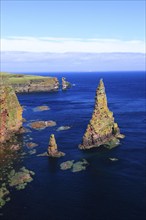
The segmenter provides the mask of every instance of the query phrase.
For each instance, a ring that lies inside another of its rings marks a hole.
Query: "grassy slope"
[[[32,80],[43,80],[50,79],[50,80],[54,78],[50,77],[46,77],[40,76],[30,75],[18,74],[14,74],[2,72],[0,74],[0,80],[1,78],[4,82],[6,79],[9,79],[9,82],[12,84],[20,84],[29,83],[31,79]]]

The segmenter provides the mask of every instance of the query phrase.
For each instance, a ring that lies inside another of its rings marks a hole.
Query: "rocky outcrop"
[[[12,86],[14,89],[16,93],[20,93],[35,92],[46,92],[57,91],[59,88],[59,82],[57,78],[55,77],[48,77],[33,75],[16,74],[2,73],[1,74],[3,78],[9,78],[9,81]]]
[[[66,78],[62,77],[62,90],[66,90],[71,87],[71,83],[67,81],[66,82]]]
[[[119,138],[123,138],[124,136],[120,134],[120,130],[117,123],[114,122],[114,119],[113,114],[108,108],[107,104],[107,100],[105,92],[104,84],[102,80],[103,79],[101,79],[98,87],[96,92],[95,103],[95,107],[93,112],[92,117],[88,125],[84,135],[83,138],[82,144],[78,146],[81,149],[87,149],[100,146],[103,145],[109,148],[115,147],[119,142]]]
[[[30,125],[29,126],[34,129],[39,130],[44,129],[48,127],[51,127],[56,126],[56,122],[51,120],[49,121],[37,121],[30,123]]]
[[[20,105],[15,93],[13,89],[10,85],[6,85],[2,82],[1,81],[0,90],[0,143],[4,143],[7,139],[8,141],[12,135],[16,132],[18,132],[22,125],[22,108]]]
[[[48,155],[51,157],[60,157],[66,155],[62,152],[58,151],[58,149],[55,138],[54,134],[53,133],[50,137],[50,139],[48,149]]]

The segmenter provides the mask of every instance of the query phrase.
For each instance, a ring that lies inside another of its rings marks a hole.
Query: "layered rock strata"
[[[13,83],[12,85],[16,93],[34,92],[46,92],[57,91],[59,88],[59,83],[57,78],[56,77],[52,78],[47,78],[47,76],[45,80],[45,76],[44,79],[37,79],[31,80],[28,82],[19,84],[17,83]]]
[[[119,138],[123,138],[124,136],[120,134],[120,130],[117,123],[114,122],[114,119],[113,114],[108,108],[107,104],[107,100],[105,92],[105,88],[102,79],[101,79],[98,87],[96,91],[95,101],[95,105],[91,120],[90,121],[84,134],[82,144],[78,146],[81,149],[87,149],[95,147],[100,147],[98,146],[104,145],[109,148],[115,147],[119,142]]]
[[[50,137],[50,139],[48,149],[48,155],[51,157],[60,157],[65,155],[63,152],[59,151],[58,150],[58,146],[57,146],[54,134],[53,133]]]
[[[1,82],[0,87],[0,143],[4,143],[7,140],[16,132],[18,132],[22,125],[22,108],[20,105],[15,93],[13,89],[10,85],[6,85]]]
[[[71,87],[71,83],[67,81],[66,82],[66,78],[62,77],[62,90],[66,90]]]

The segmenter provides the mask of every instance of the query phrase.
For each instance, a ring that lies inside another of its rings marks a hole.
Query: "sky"
[[[146,2],[142,0],[121,0],[113,1],[109,0],[105,1],[76,1],[61,1],[23,0],[1,0],[1,71],[18,72],[38,72],[86,71],[98,71],[145,70],[145,30]]]

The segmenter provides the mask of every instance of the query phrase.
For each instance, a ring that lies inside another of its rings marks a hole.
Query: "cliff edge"
[[[57,78],[55,77],[49,77],[33,75],[16,74],[2,73],[1,72],[1,77],[4,78],[8,78],[10,83],[14,89],[16,93],[34,92],[46,92],[57,91],[59,88],[59,82]]]
[[[120,134],[120,130],[117,123],[114,122],[114,119],[113,114],[108,108],[107,104],[107,100],[105,92],[105,88],[102,79],[101,79],[97,89],[96,92],[95,101],[95,105],[91,120],[90,121],[84,134],[82,144],[78,146],[81,149],[89,149],[94,147],[98,147],[102,145],[106,146],[106,147],[110,148],[114,147],[119,144],[119,138],[123,138],[125,136]]]

